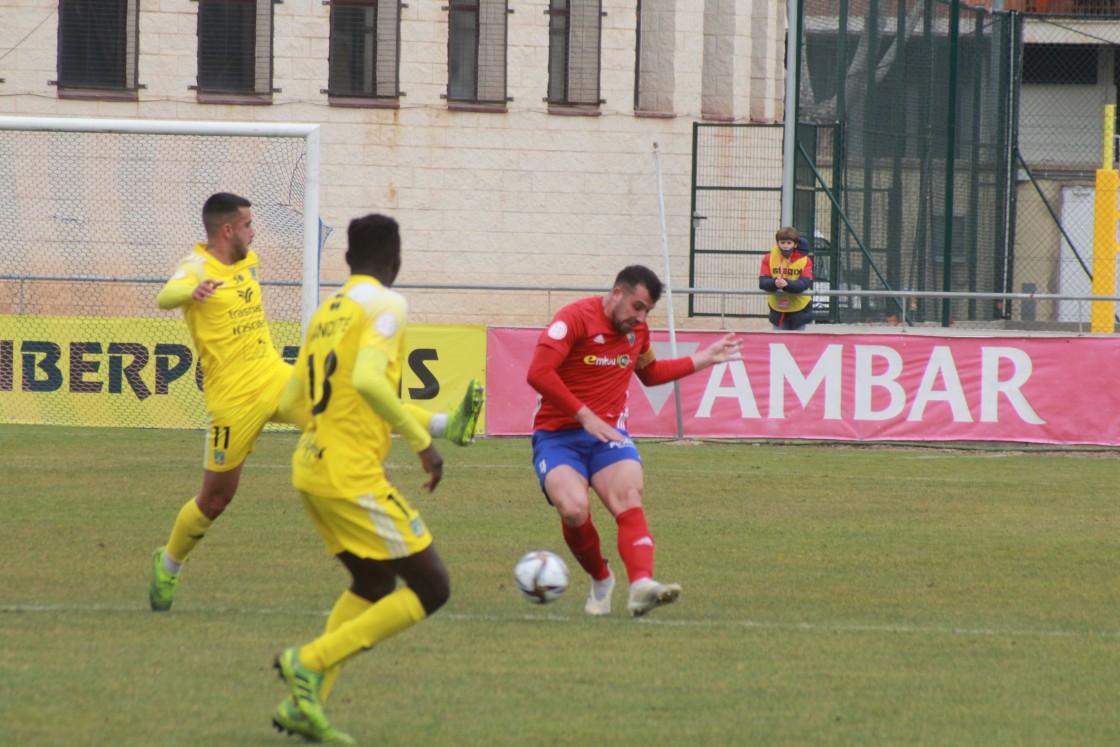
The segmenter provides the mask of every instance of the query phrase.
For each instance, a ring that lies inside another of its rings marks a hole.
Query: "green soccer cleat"
[[[484,387],[478,379],[472,379],[469,383],[464,397],[454,411],[449,412],[445,438],[455,444],[461,446],[466,446],[473,441],[479,416],[484,400]]]
[[[324,674],[311,670],[301,664],[298,655],[298,648],[289,648],[277,657],[274,666],[278,670],[280,678],[288,685],[291,696],[290,702],[303,719],[290,718],[286,724],[279,724],[284,728],[299,726],[301,728],[288,730],[301,734],[312,741],[345,744],[354,744],[354,740],[348,735],[334,728],[330,723],[323,709],[320,694]],[[274,721],[278,721],[281,715],[288,716],[283,704],[274,716]]]
[[[352,745],[356,743],[352,737],[332,727],[325,732],[316,729],[311,722],[300,710],[290,697],[286,697],[277,708],[272,719],[273,726],[282,733],[297,734],[312,742],[324,743],[347,744]]]
[[[166,611],[171,608],[175,589],[179,580],[179,575],[170,573],[163,565],[163,558],[166,552],[163,546],[154,551],[149,594],[150,608],[155,611]]]

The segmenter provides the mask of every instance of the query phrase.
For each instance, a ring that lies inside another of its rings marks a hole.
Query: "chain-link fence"
[[[834,254],[829,272],[816,274],[837,289],[944,291],[995,293],[1010,291],[1013,238],[1007,230],[1012,156],[1013,16],[931,0],[907,3],[883,0],[869,3],[805,2],[801,33],[798,107],[802,133],[809,122],[836,126],[838,135],[826,159],[813,159],[799,143],[795,214],[799,229],[827,235]],[[873,321],[894,312],[912,322],[990,323],[1006,316],[1009,305],[998,300],[948,299],[935,303],[911,298],[903,308],[869,299],[831,304],[831,320],[847,323]]]
[[[1120,71],[1120,23],[1102,7],[1068,9],[1074,16],[1022,12],[1023,3],[1008,3],[1006,12],[940,0],[874,0],[870,2],[802,0],[799,17],[798,122],[793,224],[813,242],[815,287],[834,291],[817,299],[817,322],[874,323],[895,317],[912,324],[1076,332],[1089,321],[1092,286],[1095,174],[1102,166],[1106,105],[1115,103]],[[736,170],[733,156],[774,137],[744,126],[741,135],[721,129],[697,138],[693,222],[718,215],[719,225],[693,230],[694,287],[757,286],[756,264],[727,254],[766,251],[780,215],[770,189],[780,185],[780,174],[759,179],[759,163],[772,164],[774,153]],[[741,298],[730,304],[712,297],[689,311],[708,314],[716,303],[726,315],[759,316],[755,301]],[[721,215],[722,203],[772,206],[766,215]]]
[[[1030,15],[1017,17],[1021,54],[1016,162],[1015,262],[1014,290],[1069,295],[1090,295],[1092,291],[1095,179],[1096,170],[1105,167],[1105,106],[1116,101],[1117,71],[1117,46],[1120,42],[1120,25],[1115,18],[1090,20],[1083,16]],[[1025,319],[1060,330],[1087,320],[1086,304],[1071,300],[1042,302],[1026,310]],[[1067,12],[1086,12],[1083,8],[1066,7]]]

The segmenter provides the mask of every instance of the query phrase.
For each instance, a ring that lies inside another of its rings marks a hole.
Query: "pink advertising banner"
[[[1120,445],[1120,387],[1112,382],[1111,373],[1120,370],[1120,340],[1113,338],[946,337],[911,334],[744,333],[744,360],[718,364],[678,381],[684,437],[912,441],[988,441]],[[524,380],[540,329],[494,327],[487,332],[487,434],[518,435],[530,433],[536,394]],[[646,388],[634,377],[629,393],[629,431],[633,436],[676,436],[677,410],[673,384]],[[719,338],[720,332],[677,333],[678,355],[688,355]],[[670,358],[668,332],[653,332],[654,345],[659,358]]]

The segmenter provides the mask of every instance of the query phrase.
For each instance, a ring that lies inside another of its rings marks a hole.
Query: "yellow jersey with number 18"
[[[180,305],[203,371],[203,390],[208,409],[212,411],[242,404],[257,397],[261,388],[273,380],[274,371],[285,363],[274,347],[265,315],[258,278],[258,257],[251,250],[243,260],[231,265],[225,265],[208,252],[204,243],[199,243],[181,263],[160,294],[163,309]],[[213,295],[202,302],[190,301],[189,294],[205,279],[221,281]],[[172,306],[165,305],[162,300],[169,297]]]
[[[399,390],[405,346],[407,303],[404,297],[369,276],[353,275],[336,296],[322,304],[311,319],[294,372],[310,399],[311,424],[304,433],[293,457],[293,484],[297,489],[321,497],[353,497],[368,493],[373,482],[384,477],[383,462],[390,450],[391,427],[374,410],[351,382],[360,349],[372,346],[383,352],[387,360],[385,377],[394,394]]]

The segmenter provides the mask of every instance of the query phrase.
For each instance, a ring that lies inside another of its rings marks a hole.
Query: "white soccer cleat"
[[[584,608],[586,614],[594,616],[602,616],[609,615],[611,611],[611,597],[615,584],[615,578],[613,573],[609,573],[608,577],[601,581],[592,580],[592,586]]]
[[[646,578],[638,581],[631,585],[629,594],[628,609],[631,616],[640,617],[656,607],[672,603],[677,600],[682,590],[681,586],[676,583],[662,584],[650,578]]]

